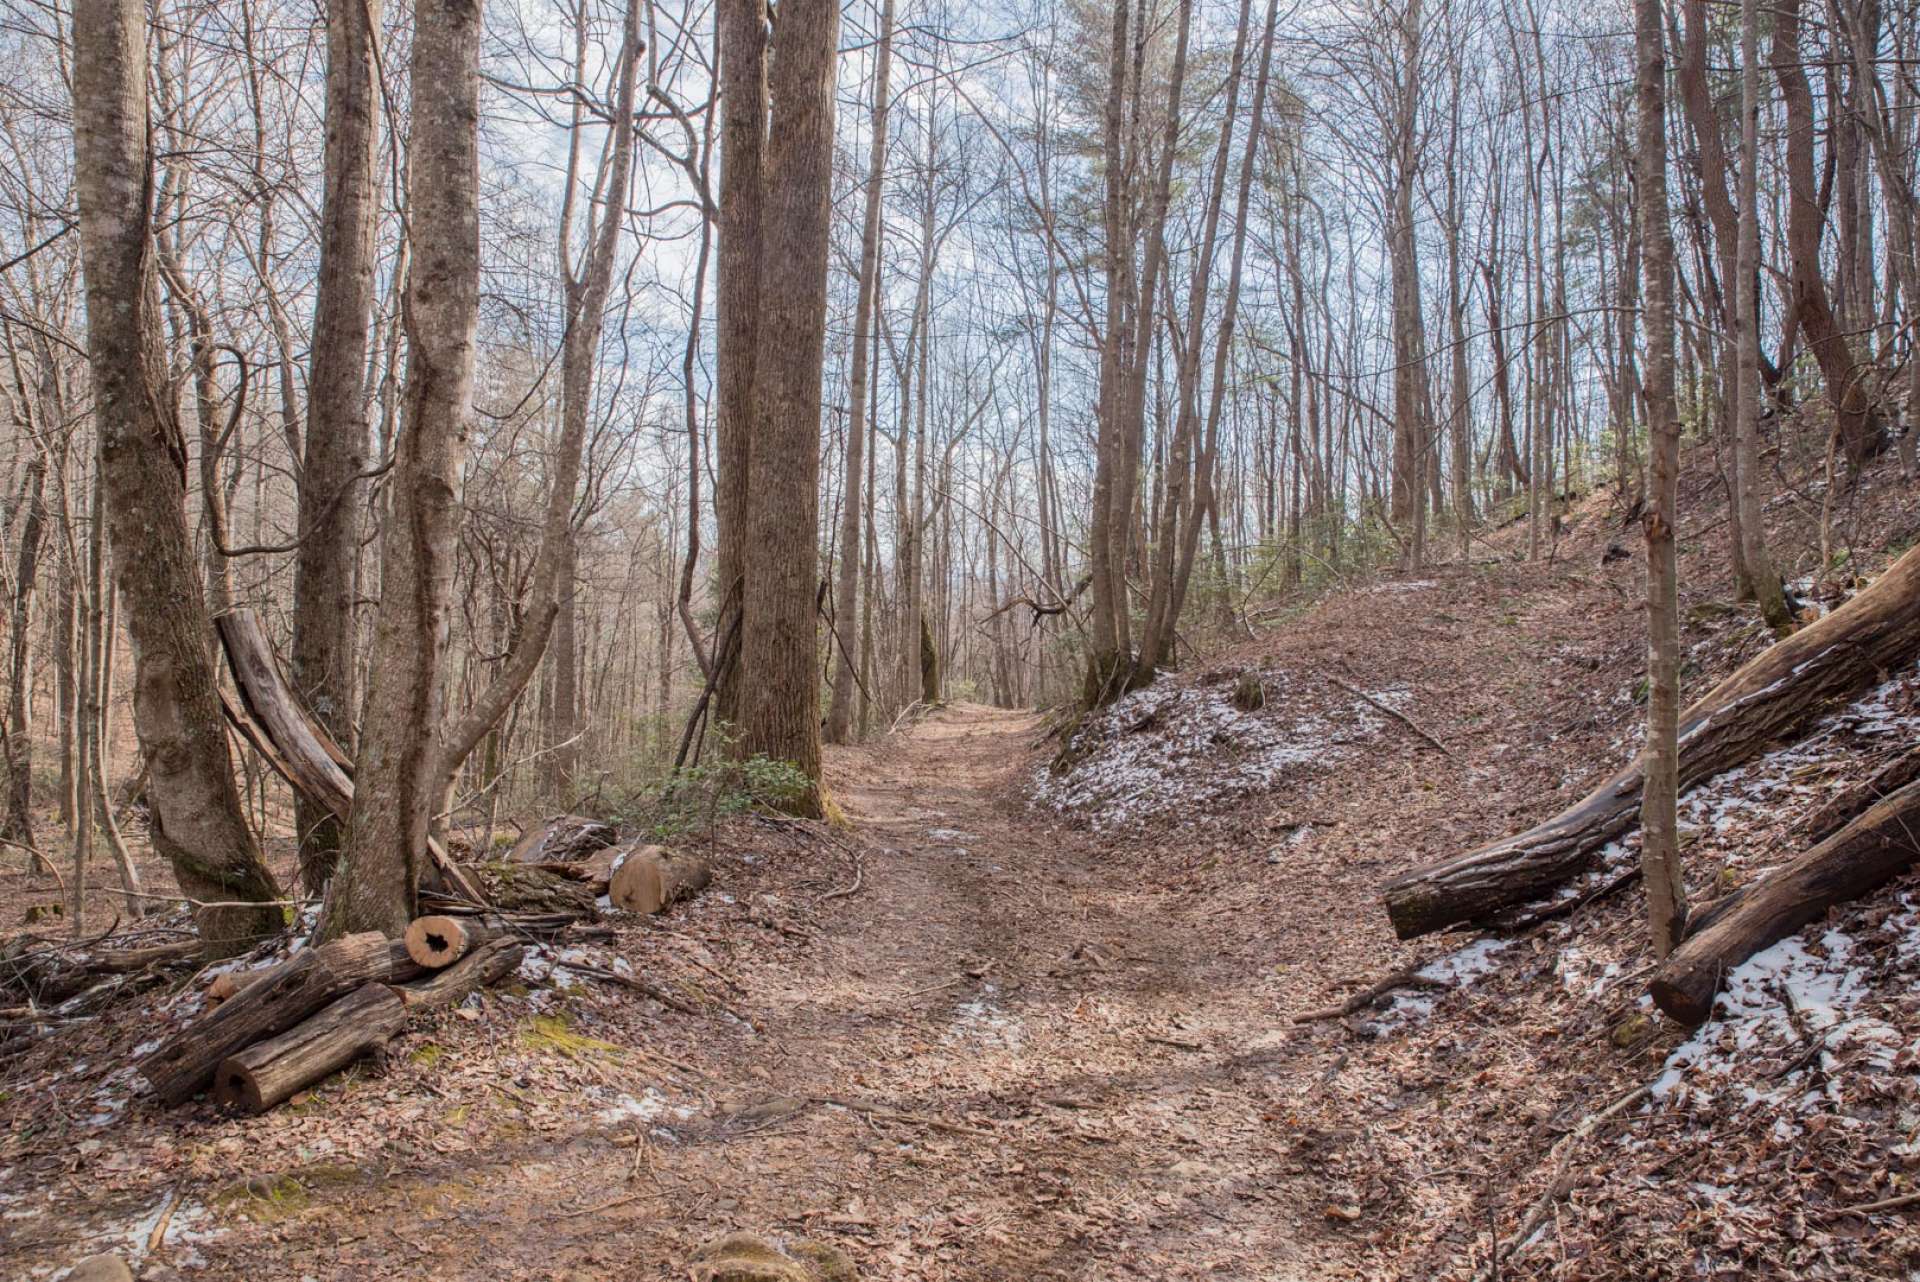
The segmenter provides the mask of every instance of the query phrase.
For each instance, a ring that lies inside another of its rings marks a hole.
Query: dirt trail
[[[851,1251],[871,1279],[1322,1278],[1349,1252],[1322,1227],[1324,1208],[1289,1191],[1279,1103],[1288,1090],[1277,1017],[1224,946],[1233,932],[1109,861],[1095,842],[1024,816],[1007,798],[1014,770],[1032,760],[1037,718],[959,704],[878,745],[831,754],[829,779],[855,825],[843,868],[815,868],[811,939],[779,958],[727,953],[733,1018],[681,1018],[670,1057],[641,1048],[571,1050],[603,1085],[583,1107],[552,1106],[537,1083],[443,1084],[433,1095],[499,1103],[456,1112],[463,1141],[345,1174],[337,1188],[306,1179],[283,1213],[232,1218],[206,1193],[218,1231],[192,1247],[210,1276],[374,1277],[425,1264],[434,1278],[683,1279],[687,1251],[729,1227],[830,1238]],[[389,1079],[394,1099],[423,1100],[404,1069]],[[286,1109],[254,1126],[300,1130],[308,1122]],[[768,912],[807,896],[781,880]],[[615,1088],[620,1104],[594,1111]]]

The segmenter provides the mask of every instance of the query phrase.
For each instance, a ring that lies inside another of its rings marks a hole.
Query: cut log
[[[615,845],[618,835],[612,825],[579,815],[557,815],[549,818],[525,834],[509,853],[506,862],[520,864],[573,863],[587,858],[597,851]]]
[[[517,969],[526,952],[525,945],[509,938],[495,936],[480,943],[457,963],[432,973],[424,979],[400,987],[395,990],[410,1013],[451,1007],[463,1001],[470,993],[499,982]]]
[[[360,1056],[380,1046],[403,1029],[407,1020],[407,1007],[395,991],[384,983],[369,981],[286,1031],[250,1046],[218,1063],[215,1079],[215,1097],[224,1108],[253,1113],[266,1111],[308,1086],[317,1083]]]
[[[1679,725],[1681,788],[1685,789],[1748,760],[1841,700],[1853,697],[1881,677],[1908,664],[1920,650],[1920,548],[1915,548],[1845,605],[1757,656],[1686,710]],[[1589,866],[1595,854],[1638,823],[1643,775],[1637,760],[1609,778],[1573,807],[1522,833],[1402,875],[1383,887],[1383,899],[1396,933],[1403,939],[1489,919],[1501,911],[1541,898]]]
[[[451,966],[487,937],[489,932],[483,918],[445,915],[430,915],[417,918],[409,925],[404,935],[403,944],[409,957],[417,964],[431,971]]]
[[[1913,747],[1880,766],[1868,778],[1841,791],[1812,813],[1804,825],[1808,837],[1817,842],[1837,831],[1876,802],[1920,777],[1920,747]]]
[[[1920,858],[1920,781],[1902,787],[1789,864],[1748,887],[1704,929],[1688,937],[1657,969],[1649,987],[1656,1004],[1673,1019],[1692,1026],[1707,1018],[1725,974],[1765,948],[1823,916],[1830,907],[1861,896],[1903,872]]]
[[[668,906],[705,888],[711,882],[711,870],[706,861],[691,855],[670,853],[658,846],[644,846],[630,851],[614,872],[608,892],[614,904],[628,912],[643,914],[658,913]]]
[[[136,1063],[157,1097],[170,1104],[182,1103],[210,1084],[220,1063],[255,1042],[293,1027],[339,996],[371,981],[385,982],[393,978],[393,946],[378,932],[366,932],[303,951],[165,1040],[160,1047]]]

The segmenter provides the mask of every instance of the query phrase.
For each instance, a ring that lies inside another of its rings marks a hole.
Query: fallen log
[[[495,937],[484,941],[456,963],[432,973],[424,979],[398,987],[395,991],[410,1014],[455,1006],[478,989],[496,984],[517,969],[526,952],[525,946],[509,938]]]
[[[0,987],[13,987],[43,1005],[56,1005],[88,989],[104,978],[193,963],[199,959],[203,947],[197,939],[186,939],[158,945],[122,948],[92,947],[71,948],[56,944],[39,944],[27,939],[14,946],[0,948]]]
[[[385,982],[394,977],[393,948],[379,931],[353,935],[301,952],[171,1036],[136,1064],[157,1097],[170,1104],[180,1104],[211,1083],[221,1062],[263,1038],[271,1037],[296,1025],[339,996],[371,981]]]
[[[711,868],[703,858],[685,854],[671,854],[660,846],[644,846],[630,851],[613,873],[608,892],[614,904],[626,911],[639,914],[656,914],[666,907],[703,889],[711,882]]]
[[[263,1112],[325,1078],[362,1055],[381,1046],[404,1028],[408,1017],[406,1005],[392,987],[380,982],[368,982],[335,1000],[305,1020],[279,1034],[256,1043],[220,1061],[215,1076],[215,1098],[225,1108],[253,1113]]]
[[[1866,779],[1842,790],[1814,811],[1805,822],[1804,828],[1808,836],[1816,842],[1826,838],[1878,801],[1920,777],[1920,745],[1909,749],[1878,768]]]
[[[556,815],[547,819],[525,834],[507,855],[507,862],[517,864],[566,864],[589,858],[594,852],[617,844],[617,832],[611,824],[578,815]]]
[[[596,902],[600,892],[590,883],[577,880],[571,876],[546,870],[538,866],[494,862],[476,869],[486,904],[506,912],[562,915],[575,919],[593,917],[597,911]]]
[[[1920,548],[1914,548],[1848,603],[1754,658],[1683,712],[1679,727],[1680,783],[1682,790],[1753,758],[1770,744],[1797,729],[1837,701],[1854,696],[1887,673],[1908,664],[1920,649]],[[1528,830],[1396,877],[1382,888],[1383,901],[1398,937],[1406,939],[1455,926],[1486,921],[1502,910],[1543,898],[1566,880],[1587,868],[1597,852],[1638,824],[1643,772],[1637,758],[1570,808]]]
[[[1769,946],[1824,915],[1830,907],[1861,896],[1903,872],[1920,858],[1920,782],[1913,782],[1886,797],[1824,841],[1741,892],[1733,904],[1704,929],[1688,937],[1655,971],[1649,990],[1660,1009],[1682,1024],[1695,1025],[1707,1018],[1726,973]]]
[[[490,930],[482,917],[463,917],[436,914],[416,918],[405,931],[402,944],[412,961],[430,970],[444,969],[461,960],[476,945],[488,938]]]

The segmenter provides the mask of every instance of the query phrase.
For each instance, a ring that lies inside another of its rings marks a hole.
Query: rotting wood
[[[1885,674],[1907,665],[1920,649],[1920,550],[1917,546],[1848,603],[1752,659],[1684,712],[1679,728],[1681,790],[1749,760],[1843,699],[1855,696]],[[1397,935],[1404,939],[1455,926],[1486,921],[1505,909],[1540,899],[1589,866],[1597,852],[1638,823],[1643,775],[1638,759],[1619,770],[1573,806],[1530,829],[1395,878],[1383,888],[1383,900]]]
[[[1804,832],[1815,841],[1824,840],[1880,800],[1920,777],[1920,745],[1909,749],[1881,765],[1867,778],[1840,791],[1810,814],[1804,824]]]
[[[511,939],[497,936],[481,942],[456,963],[434,972],[423,979],[399,987],[395,990],[410,1014],[451,1007],[465,1000],[471,993],[498,983],[517,969],[526,954],[526,946]]]
[[[1691,1026],[1708,1017],[1726,974],[1758,952],[1821,917],[1832,906],[1859,897],[1898,875],[1920,858],[1920,781],[1908,783],[1799,857],[1748,888],[1706,928],[1687,938],[1658,968],[1649,986],[1655,1003],[1672,1018]]]
[[[475,946],[488,937],[488,928],[481,918],[464,918],[448,915],[427,915],[415,919],[408,927],[403,938],[403,944],[409,957],[420,966],[435,970],[451,966],[462,959]]]
[[[257,1042],[220,1062],[214,1077],[215,1097],[224,1108],[253,1113],[263,1112],[329,1076],[357,1058],[382,1046],[406,1026],[408,1009],[394,989],[383,983],[369,981],[278,1035]]]
[[[309,949],[176,1032],[136,1064],[157,1097],[169,1104],[180,1104],[211,1083],[221,1062],[256,1042],[293,1027],[340,995],[371,981],[386,981],[393,976],[392,947],[379,932],[364,932]]]

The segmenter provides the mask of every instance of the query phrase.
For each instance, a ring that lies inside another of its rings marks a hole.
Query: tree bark
[[[720,67],[722,126],[716,281],[715,494],[716,539],[713,589],[719,608],[714,635],[714,719],[729,726],[739,720],[740,653],[724,641],[736,630],[743,606],[744,578],[750,550],[749,501],[755,424],[754,393],[760,317],[761,228],[768,105],[766,11],[763,0],[716,0],[715,18]]]
[[[257,905],[199,909],[198,925],[210,957],[241,951],[282,928],[274,880],[257,853],[235,788],[210,649],[212,625],[201,593],[186,516],[183,438],[166,397],[148,204],[152,173],[148,142],[145,8],[135,0],[79,0],[74,13],[75,170],[87,295],[88,341],[100,443],[101,483],[107,495],[117,575],[135,655],[134,725],[148,760],[153,849],[171,864],[182,893],[203,901]]]
[[[291,1028],[342,994],[370,981],[387,982],[393,975],[393,945],[377,932],[364,932],[303,951],[277,969],[248,984],[235,995],[167,1039],[135,1065],[161,1100],[179,1105],[212,1082],[217,1069],[224,1060],[257,1041]]]
[[[882,0],[874,80],[869,155],[849,378],[845,471],[839,539],[840,557],[833,622],[841,635],[826,728],[826,741],[840,745],[849,741],[857,676],[848,646],[856,607],[861,565],[861,498],[866,443],[863,421],[868,395],[871,320],[877,293],[885,160],[888,141],[894,0]]]
[[[376,1050],[405,1028],[409,1011],[399,995],[385,983],[369,982],[335,1001],[287,1031],[258,1042],[219,1063],[214,1086],[216,1100],[227,1109],[255,1114],[267,1111],[306,1087],[316,1084],[364,1054]]]
[[[819,815],[820,756],[818,635],[815,608],[818,554],[818,481],[834,118],[834,78],[839,11],[833,0],[788,0],[782,9],[771,74],[771,93],[778,110],[768,133],[761,240],[760,317],[777,344],[763,344],[755,359],[753,393],[754,444],[749,466],[748,530],[752,549],[744,568],[738,753],[792,762],[812,785],[790,805],[797,814]]]
[[[362,391],[375,291],[379,100],[376,74],[382,0],[327,0],[327,45],[325,182],[309,376],[304,454],[299,480],[299,540],[295,555],[291,669],[296,691],[334,739],[352,748],[355,686],[355,606],[362,498],[369,447],[369,423]],[[312,892],[324,887],[338,858],[344,832],[333,810],[304,796],[295,797],[302,883]]]
[[[1666,70],[1661,0],[1636,0],[1638,145],[1637,186],[1639,219],[1643,241],[1642,280],[1646,400],[1651,442],[1651,481],[1644,527],[1648,561],[1647,573],[1649,694],[1646,744],[1642,757],[1642,868],[1655,956],[1665,957],[1679,941],[1686,920],[1686,895],[1678,848],[1677,807],[1680,779],[1679,710],[1679,652],[1676,548],[1680,421],[1674,391],[1673,242],[1666,187],[1665,86]]]
[[[435,752],[444,714],[444,669],[450,621],[460,463],[470,422],[478,315],[478,49],[482,21],[478,0],[416,0],[411,77],[413,92],[408,205],[413,250],[404,308],[409,342],[403,413],[382,550],[382,575],[347,849],[328,889],[320,930],[327,939],[372,929],[397,938],[411,919],[433,815],[444,796]]]
[[[1910,550],[1877,580],[1837,610],[1766,650],[1688,708],[1678,721],[1679,783],[1682,789],[1749,760],[1840,699],[1849,698],[1920,653],[1920,549]],[[1383,899],[1399,937],[1409,938],[1490,917],[1546,894],[1587,867],[1599,849],[1631,829],[1640,816],[1643,769],[1638,760],[1614,774],[1580,802],[1531,829],[1396,878],[1383,888]]]

